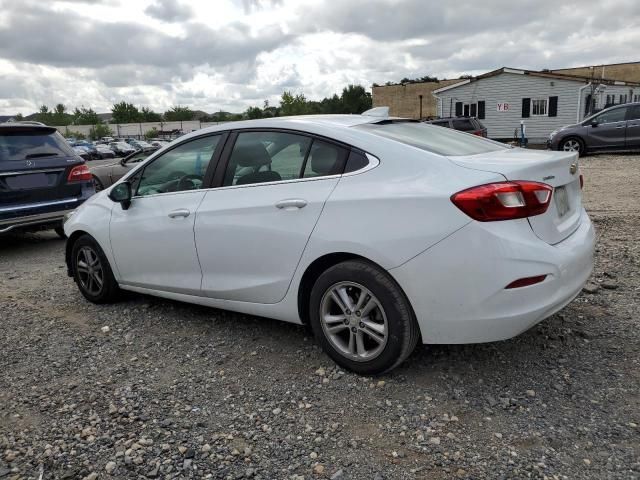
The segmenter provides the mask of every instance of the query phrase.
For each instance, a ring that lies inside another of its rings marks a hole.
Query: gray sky
[[[348,83],[371,84],[429,75],[447,79],[462,74],[477,74],[503,66],[538,69],[640,60],[640,0],[584,0],[580,1],[520,0],[463,0],[431,2],[427,0],[102,0],[0,0],[0,114],[32,113],[42,104],[64,103],[70,108],[83,105],[107,113],[113,103],[124,100],[162,112],[175,103],[210,112],[221,110],[240,111],[251,105],[261,105],[266,98],[274,105],[285,88],[316,100],[339,91]]]

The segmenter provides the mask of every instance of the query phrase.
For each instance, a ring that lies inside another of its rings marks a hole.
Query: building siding
[[[438,94],[438,117],[455,116],[455,102],[472,103],[485,100],[485,119],[481,120],[487,128],[489,137],[504,139],[513,138],[515,131],[519,128],[521,120],[525,121],[527,136],[532,142],[544,141],[552,131],[563,126],[576,123],[577,115],[579,88],[588,84],[584,81],[548,78],[504,72],[494,76],[477,80],[445,91]],[[531,115],[529,118],[522,118],[522,98],[539,99],[547,99],[552,96],[558,96],[557,117]],[[627,94],[640,93],[640,88],[633,88],[626,86],[612,86],[608,85],[602,94],[596,95],[596,108],[603,108],[606,94]],[[591,90],[588,86],[582,93],[580,119],[584,118],[585,100]],[[498,103],[509,103],[509,110],[501,112],[497,110]]]

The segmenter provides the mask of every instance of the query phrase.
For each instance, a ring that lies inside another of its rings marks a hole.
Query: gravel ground
[[[514,340],[482,345],[419,347],[409,360],[392,374],[376,378],[362,378],[340,370],[322,353],[304,327],[141,296],[131,296],[115,306],[95,306],[85,302],[64,270],[63,243],[50,233],[11,236],[0,239],[0,478],[58,479],[135,478],[373,479],[588,478],[640,479],[640,351],[639,304],[640,156],[604,155],[584,159],[585,202],[596,224],[599,238],[595,271],[589,289],[564,310]]]

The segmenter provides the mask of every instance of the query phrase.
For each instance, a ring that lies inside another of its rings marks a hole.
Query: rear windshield
[[[471,131],[476,130],[475,126],[471,120],[469,119],[463,119],[459,120],[453,120],[453,128],[457,130],[466,131]]]
[[[475,136],[458,132],[452,129],[442,128],[422,123],[404,122],[402,123],[366,124],[353,127],[384,137],[425,150],[434,153],[447,156],[456,156],[480,154],[510,148],[498,143]]]
[[[0,163],[8,161],[16,161],[42,158],[56,156],[75,156],[75,154],[61,135],[57,132],[19,130],[9,131],[0,131]]]

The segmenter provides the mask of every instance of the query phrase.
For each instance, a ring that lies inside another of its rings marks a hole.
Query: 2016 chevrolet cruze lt
[[[68,268],[83,295],[95,304],[113,300],[120,289],[309,325],[327,353],[341,366],[363,374],[374,374],[393,369],[411,353],[417,343],[471,343],[512,338],[562,308],[578,294],[592,271],[595,231],[581,203],[581,181],[576,153],[535,151],[512,148],[475,136],[411,121],[391,119],[376,111],[366,115],[289,117],[226,124],[194,132],[157,151],[118,182],[83,204],[66,222]]]

